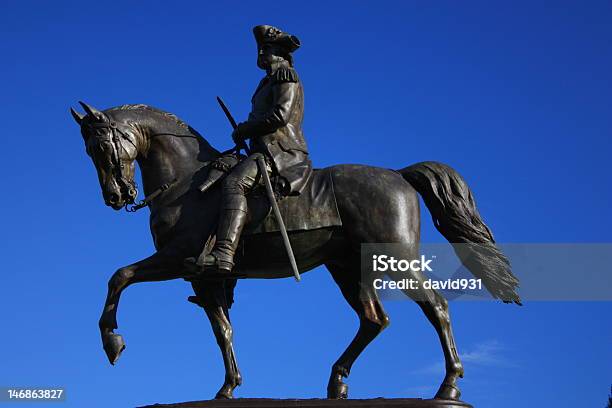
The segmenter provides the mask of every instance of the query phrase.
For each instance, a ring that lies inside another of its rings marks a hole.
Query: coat
[[[282,192],[286,195],[299,195],[304,188],[312,173],[312,166],[301,127],[303,118],[304,106],[303,87],[293,68],[283,67],[268,75],[261,80],[252,98],[252,108],[247,121],[240,124],[238,128],[240,135],[250,139],[250,148],[252,153],[259,152],[265,154],[271,162],[274,169],[283,181]]]

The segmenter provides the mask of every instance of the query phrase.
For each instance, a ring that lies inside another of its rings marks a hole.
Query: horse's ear
[[[101,112],[95,108],[81,101],[78,103],[82,106],[86,113],[96,120],[100,120],[104,117],[102,113],[103,112]]]
[[[71,113],[76,122],[80,125],[81,125],[84,117],[84,115],[82,115],[76,111],[71,107],[70,110]]]

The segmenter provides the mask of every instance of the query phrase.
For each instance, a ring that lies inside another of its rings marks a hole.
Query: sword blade
[[[226,105],[225,104],[222,99],[218,96],[216,98],[219,104],[230,123],[233,129],[237,129],[237,124]],[[247,155],[250,155],[250,151],[245,141],[243,140],[239,143],[237,143],[237,153],[238,151],[238,154],[240,149],[244,149]]]
[[[218,96],[216,98],[219,104],[229,121],[233,128],[233,129],[237,129],[237,124],[222,99]]]
[[[265,185],[266,192],[276,218],[282,237],[284,245],[288,255],[291,266],[292,267],[295,279],[299,282],[301,278],[295,258],[287,232],[286,228],[281,215],[272,187],[271,183],[263,157],[258,157],[256,160]]]

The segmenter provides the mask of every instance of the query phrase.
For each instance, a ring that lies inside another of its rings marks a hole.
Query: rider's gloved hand
[[[235,144],[239,144],[243,142],[244,141],[244,137],[242,135],[240,131],[240,125],[233,131],[231,136]]]
[[[246,122],[242,122],[237,125],[237,129],[234,130],[232,134],[232,138],[236,144],[243,142],[249,138],[248,134],[250,133],[249,128],[249,124]]]

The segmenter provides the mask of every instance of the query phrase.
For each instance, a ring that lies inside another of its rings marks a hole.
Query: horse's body
[[[478,242],[487,248],[486,256],[464,262],[474,273],[478,273],[494,296],[506,301],[519,301],[514,289],[517,284],[503,255],[497,251],[490,233],[475,209],[470,190],[454,170],[437,163],[421,163],[398,171],[359,165],[339,165],[330,169],[342,226],[289,233],[300,272],[305,272],[321,265],[326,266],[347,301],[359,316],[360,326],[354,339],[333,366],[328,386],[328,398],[347,398],[347,387],[342,378],[347,377],[356,358],[389,322],[371,282],[360,275],[360,248],[362,243],[395,243],[406,244],[406,258],[417,257],[420,226],[418,190],[431,210],[437,227],[452,242]],[[88,117],[77,117],[90,154],[97,157],[96,148],[114,135],[110,127],[94,130],[87,126],[91,123],[116,122],[124,137],[116,149],[126,162],[136,160],[140,166],[146,196],[163,184],[178,180],[172,187],[150,204],[150,225],[157,252],[149,258],[119,269],[109,281],[109,292],[100,322],[103,345],[112,364],[117,360],[125,346],[122,337],[113,331],[117,328],[116,313],[121,292],[132,283],[193,277],[183,268],[183,259],[197,256],[213,235],[218,215],[220,188],[214,188],[202,195],[195,187],[205,180],[208,172],[207,164],[220,155],[199,134],[172,115],[143,105],[129,105],[100,112],[85,105]],[[192,284],[196,295],[193,300],[204,308],[209,318],[224,358],[226,372],[224,384],[217,394],[218,398],[231,398],[234,388],[242,382],[233,351],[229,313],[236,281],[194,280]],[[457,399],[460,394],[455,381],[464,374],[454,342],[446,300],[433,290],[426,290],[406,291],[419,305],[438,333],[446,361],[446,374],[436,398]],[[279,233],[243,237],[243,250],[236,264],[242,276],[257,278],[281,278],[293,276]],[[98,158],[96,164],[105,200],[117,210],[130,201],[117,178]],[[423,282],[424,276],[419,272],[409,272],[409,277]]]
[[[404,242],[417,243],[419,239],[419,206],[417,194],[413,187],[402,178],[401,174],[387,169],[356,165],[339,165],[328,169],[334,181],[336,200],[343,226],[290,232],[290,237],[300,272],[303,273],[320,265],[343,260],[348,251],[359,257],[361,243],[386,242]],[[158,250],[164,251],[181,249],[182,255],[193,255],[202,250],[217,215],[216,211],[207,205],[209,199],[217,204],[219,191],[211,191],[210,195],[201,195],[188,189],[190,183],[186,182],[164,200],[169,205],[158,205],[159,209],[152,211],[151,218],[152,233]],[[237,268],[242,276],[249,278],[281,278],[294,276],[287,258],[286,250],[278,232],[244,236],[240,251],[237,255]],[[370,225],[355,223],[354,217],[358,214],[373,221]],[[359,194],[374,198],[369,202],[356,199]],[[263,263],[261,253],[266,253]],[[359,274],[359,263],[355,272]]]

